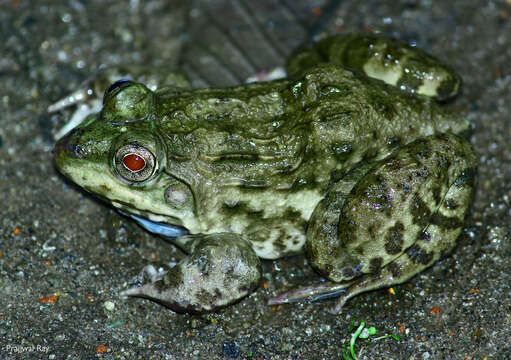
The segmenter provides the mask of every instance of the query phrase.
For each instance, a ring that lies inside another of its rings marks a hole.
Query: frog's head
[[[167,159],[165,143],[155,129],[155,121],[152,112],[155,94],[143,85],[128,81],[117,81],[106,91],[101,112],[90,116],[81,124],[70,132],[55,145],[54,152],[55,163],[59,171],[81,187],[124,211],[145,217],[152,221],[163,222],[168,224],[189,226],[193,218],[193,197],[189,186],[165,172]]]

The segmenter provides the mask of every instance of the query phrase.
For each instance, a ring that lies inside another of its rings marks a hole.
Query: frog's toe
[[[328,309],[328,312],[334,315],[337,315],[341,313],[342,309],[346,303],[349,298],[349,297],[345,295],[341,295],[334,306]]]
[[[323,299],[337,297],[345,293],[345,289],[352,283],[342,283],[326,282],[321,284],[317,284],[309,286],[296,288],[285,293],[280,294],[268,300],[268,306],[304,301],[308,301],[310,302]]]
[[[173,310],[179,312],[199,313],[213,311],[237,301],[249,294],[257,287],[261,274],[260,261],[248,242],[238,235],[230,233],[220,233],[208,235],[194,235],[196,238],[191,246],[191,253],[165,274],[162,279],[142,286],[124,291],[121,295],[147,298],[168,307]]]

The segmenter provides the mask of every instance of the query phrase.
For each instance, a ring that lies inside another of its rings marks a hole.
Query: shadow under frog
[[[152,91],[142,84],[131,81],[117,81],[106,91],[101,112],[90,116],[55,145],[54,154],[58,170],[82,187],[132,217],[148,230],[169,238],[189,254],[158,281],[122,293],[152,299],[177,311],[192,312],[214,311],[241,299],[257,287],[261,276],[260,258],[274,259],[305,250],[310,264],[332,283],[298,289],[270,300],[271,304],[334,294],[341,297],[333,311],[338,312],[348,299],[363,292],[404,282],[431,265],[454,247],[470,205],[474,186],[476,158],[471,146],[462,136],[468,134],[469,121],[440,107],[435,100],[446,100],[458,92],[460,80],[450,69],[421,51],[394,40],[368,35],[338,35],[297,51],[287,65],[288,78],[227,88],[191,90],[183,87],[169,86]]]

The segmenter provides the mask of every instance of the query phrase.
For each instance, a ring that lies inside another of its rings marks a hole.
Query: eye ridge
[[[121,90],[130,85],[134,82],[128,79],[120,79],[111,84],[107,90],[105,91],[103,99],[103,103],[104,105],[108,97],[109,98],[116,96]]]

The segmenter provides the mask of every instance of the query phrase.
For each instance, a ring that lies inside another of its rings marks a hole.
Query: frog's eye
[[[153,175],[156,163],[154,154],[146,148],[137,144],[129,144],[123,146],[117,150],[115,157],[115,167],[117,172],[121,178],[130,182],[141,182],[147,180]]]

